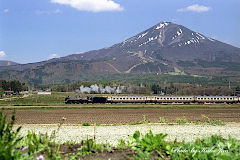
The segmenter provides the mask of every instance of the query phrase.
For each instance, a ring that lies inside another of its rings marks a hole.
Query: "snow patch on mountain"
[[[207,39],[213,42],[215,42],[215,40],[211,38],[209,38]]]
[[[169,23],[165,22],[160,23],[155,29],[157,29],[155,30],[161,29],[167,26],[168,26]]]
[[[198,33],[196,33],[197,35],[201,37],[201,39],[205,39],[205,37]]]
[[[139,35],[137,39],[143,38],[144,36],[148,34],[148,32],[146,32],[144,33],[140,35]]]

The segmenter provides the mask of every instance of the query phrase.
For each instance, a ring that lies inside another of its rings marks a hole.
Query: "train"
[[[65,98],[64,102],[66,103],[64,104],[79,104],[98,103],[112,103],[110,104],[117,103],[160,103],[158,104],[165,103],[182,103],[186,104],[195,103],[226,103],[231,104],[236,103],[240,103],[240,97],[236,96],[123,96],[116,95],[112,96],[103,96],[97,97],[93,96],[70,98],[69,96]]]

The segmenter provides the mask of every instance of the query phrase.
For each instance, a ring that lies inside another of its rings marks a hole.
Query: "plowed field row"
[[[24,109],[20,109],[16,110],[16,124],[55,124],[60,122],[63,116],[66,118],[65,124],[77,124],[86,122],[88,123],[111,124],[136,123],[143,120],[143,115],[145,115],[147,120],[149,120],[152,122],[158,122],[159,117],[163,117],[167,119],[171,122],[175,121],[177,118],[185,116],[189,121],[203,120],[202,115],[206,115],[208,117],[212,120],[220,120],[224,122],[235,122],[240,123],[240,108],[211,108],[178,108],[171,109],[161,108],[141,108],[137,109]],[[4,110],[5,113],[10,114],[12,113],[12,110]]]

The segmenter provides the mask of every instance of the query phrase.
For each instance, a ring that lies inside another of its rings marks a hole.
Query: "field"
[[[69,96],[73,97],[79,95],[75,93],[65,93],[55,92],[50,95],[39,95],[35,94],[27,96],[24,98],[15,97],[0,101],[0,108],[4,108],[6,114],[12,114],[12,110],[16,110],[16,124],[58,124],[62,117],[66,118],[65,123],[70,124],[92,123],[103,124],[126,124],[137,123],[143,120],[143,116],[152,123],[158,122],[160,117],[164,118],[170,122],[175,122],[177,118],[185,118],[189,121],[202,121],[203,119],[202,115],[204,115],[212,120],[218,120],[224,122],[240,122],[240,104],[234,104],[230,105],[226,104],[193,104],[189,105],[181,104],[120,104],[91,104],[69,105],[64,104],[64,97]]]
[[[170,122],[174,122],[178,118],[185,117],[189,121],[204,121],[202,114],[208,117],[212,120],[219,120],[225,122],[240,122],[240,108],[163,108],[157,107],[159,108],[138,108],[132,109],[126,108],[120,108],[116,109],[112,108],[111,109],[105,108],[97,108],[91,109],[87,108],[69,109],[59,109],[55,108],[53,109],[16,109],[16,124],[56,124],[60,122],[63,116],[67,120],[63,123],[70,124],[76,124],[87,123],[94,124],[92,123],[105,124],[127,124],[136,123],[143,120],[143,115],[149,121],[153,123],[157,123],[159,121],[159,117],[162,117],[166,119]],[[11,114],[13,110],[4,110],[5,113]]]
[[[15,109],[16,118],[14,127],[23,126],[19,134],[24,138],[12,149],[19,153],[12,156],[20,156],[20,159],[34,159],[41,156],[48,157],[48,159],[116,159],[165,159],[185,159],[190,156],[190,159],[219,158],[239,158],[240,143],[239,139],[240,115],[240,104],[192,104],[188,105],[182,104],[97,104],[67,105],[63,103],[64,99],[67,95],[78,96],[74,93],[53,93],[51,96],[47,95],[31,95],[24,98],[16,98],[1,99],[0,106],[4,114],[8,115],[7,121],[10,121],[10,116]],[[180,147],[188,151],[185,153],[179,153],[174,150]],[[202,152],[203,149],[211,150],[212,146],[216,146],[213,152]],[[191,149],[197,149],[199,153],[193,154]],[[227,153],[218,153],[225,150]],[[6,145],[9,145],[7,138]],[[178,138],[178,142],[173,140]],[[232,138],[228,139],[229,134]],[[48,138],[45,133],[49,134]],[[39,135],[34,134],[39,132]],[[203,140],[196,140],[199,138]],[[230,148],[228,144],[231,144]]]

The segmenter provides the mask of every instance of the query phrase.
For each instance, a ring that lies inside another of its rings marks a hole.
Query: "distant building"
[[[51,95],[51,92],[39,92],[36,94],[41,95]]]
[[[4,91],[5,95],[13,95],[14,93],[14,91]]]

